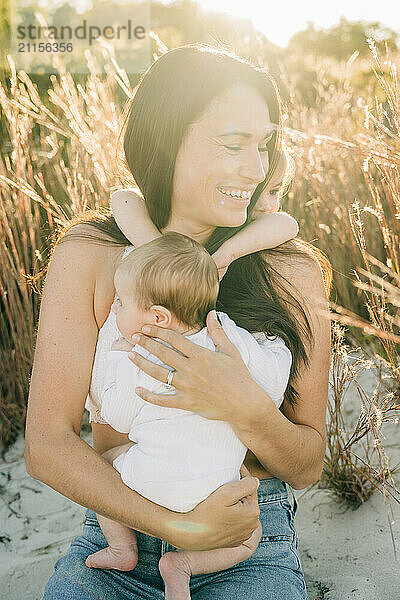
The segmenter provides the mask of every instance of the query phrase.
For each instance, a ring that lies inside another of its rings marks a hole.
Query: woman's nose
[[[243,153],[243,159],[245,159],[239,168],[239,175],[244,178],[248,179],[252,183],[257,185],[265,179],[269,166],[269,160],[267,154],[262,155],[258,150]]]

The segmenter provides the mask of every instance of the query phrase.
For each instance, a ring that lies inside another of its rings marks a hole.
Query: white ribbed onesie
[[[174,389],[146,374],[130,361],[126,351],[107,351],[107,365],[101,397],[101,422],[109,423],[117,431],[129,434],[129,439],[137,443],[113,461],[113,466],[119,471],[125,484],[155,503],[178,512],[188,512],[224,483],[240,479],[240,471],[247,449],[227,422],[208,419],[189,411],[154,405],[145,401],[135,394],[134,389],[139,386],[158,393],[173,394]],[[218,312],[222,326],[229,339],[238,349],[250,373],[257,384],[265,390],[277,406],[281,404],[288,381],[292,359],[291,353],[280,338],[267,338],[263,333],[251,334],[246,330],[237,326],[225,313]],[[186,337],[194,342],[215,352],[215,347],[205,327],[200,331]],[[166,366],[163,362],[136,343],[134,350],[155,363]]]

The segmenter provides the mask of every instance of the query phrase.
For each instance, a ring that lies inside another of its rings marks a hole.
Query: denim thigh
[[[257,600],[307,600],[308,596],[298,549],[298,540],[294,520],[297,509],[297,502],[292,489],[277,477],[260,480],[258,495],[262,535],[256,551],[246,560],[228,569],[212,574],[192,576],[191,581],[192,600],[232,600],[233,598]]]
[[[260,480],[258,495],[262,536],[255,552],[250,558],[229,569],[214,573],[192,576],[190,584],[192,600],[231,600],[235,598],[250,598],[254,600],[308,600],[298,549],[298,542],[294,522],[297,504],[290,486],[275,477]],[[166,551],[180,551],[161,539],[137,532],[139,560],[134,570],[127,572],[86,568],[85,561],[88,555],[107,545],[94,512],[87,509],[82,534],[74,539],[66,555],[57,560],[54,572],[46,586],[42,600],[164,600],[164,585],[158,569],[159,559]]]

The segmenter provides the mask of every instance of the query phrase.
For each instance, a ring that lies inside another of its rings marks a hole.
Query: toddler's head
[[[116,315],[117,326],[123,336],[130,341],[133,334],[140,331],[144,325],[155,325],[176,330],[182,333],[193,333],[204,327],[207,313],[216,307],[219,285],[218,271],[215,262],[201,244],[187,236],[174,232],[169,232],[137,248],[121,261],[115,273],[114,281],[116,292],[118,297],[112,308]]]
[[[264,192],[256,204],[255,209],[271,213],[279,211],[279,199],[286,194],[294,175],[294,162],[288,151],[286,146],[283,144],[281,155],[271,179],[268,184],[268,192],[264,191]]]

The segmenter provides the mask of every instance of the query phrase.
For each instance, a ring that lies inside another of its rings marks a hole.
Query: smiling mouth
[[[227,196],[238,199],[250,199],[253,192],[252,190],[243,190],[239,189],[227,188],[223,186],[219,186],[221,187],[217,187],[218,191]]]
[[[235,190],[232,193],[224,188],[217,187],[217,190],[226,198],[241,206],[247,206],[250,202],[250,198],[253,192],[249,191],[245,191]]]

